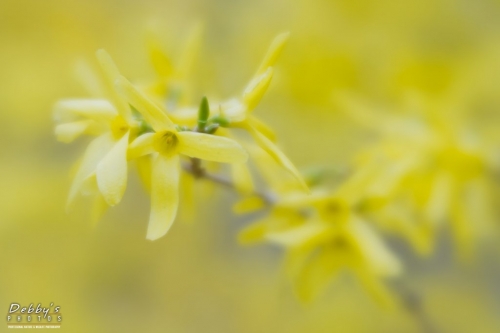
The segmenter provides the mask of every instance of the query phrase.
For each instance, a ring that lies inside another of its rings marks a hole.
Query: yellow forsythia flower
[[[133,138],[137,124],[131,116],[131,111],[127,103],[116,92],[113,88],[113,82],[119,75],[117,68],[109,55],[103,50],[98,50],[97,55],[105,79],[103,85],[105,89],[104,94],[108,99],[78,99],[62,100],[56,104],[54,112],[57,125],[55,130],[58,140],[65,142],[70,142],[83,134],[97,136],[89,145],[78,168],[70,190],[68,201],[68,207],[73,202],[77,194],[83,191],[96,192],[99,198],[103,199],[108,205],[113,206],[119,203],[125,190],[127,181],[127,151],[129,140]]]
[[[123,77],[119,77],[116,82],[117,88],[127,99],[130,104],[136,108],[151,125],[155,132],[141,135],[131,143],[129,150],[129,158],[133,159],[149,154],[154,154],[151,169],[151,210],[147,235],[147,239],[152,240],[158,239],[167,233],[176,216],[179,199],[179,187],[180,164],[179,155],[211,161],[226,163],[245,163],[248,157],[246,151],[235,141],[222,137],[201,133],[186,131],[179,131],[166,113],[133,86]]]

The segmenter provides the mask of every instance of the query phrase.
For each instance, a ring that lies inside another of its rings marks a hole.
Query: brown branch
[[[393,286],[393,288],[400,298],[404,308],[412,317],[422,333],[437,333],[438,331],[434,324],[425,311],[422,302],[422,297],[408,287],[400,283]]]
[[[201,166],[201,159],[191,158],[191,164],[183,164],[183,170],[191,174],[196,178],[203,179],[210,181],[236,191],[237,190],[236,186],[231,179],[225,177],[220,175],[207,172],[206,169]],[[277,197],[274,193],[263,191],[254,190],[251,195],[259,197],[266,205],[270,206],[274,205],[277,201]]]

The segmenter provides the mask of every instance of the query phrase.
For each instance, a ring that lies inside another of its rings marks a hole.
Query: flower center
[[[122,116],[116,116],[111,122],[111,132],[114,138],[118,139],[124,135],[129,129],[129,125],[128,124]]]
[[[333,222],[337,224],[340,223],[346,223],[350,214],[350,209],[347,203],[341,199],[337,198],[331,198],[325,202],[319,210],[319,214],[324,220]]]
[[[163,132],[157,133],[157,137],[154,144],[154,147],[159,153],[167,155],[171,155],[171,154],[175,153],[178,142],[178,138],[175,132],[171,131],[167,131]]]

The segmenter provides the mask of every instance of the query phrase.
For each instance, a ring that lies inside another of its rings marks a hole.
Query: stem
[[[201,165],[201,160],[196,158],[191,158],[191,164],[183,164],[183,170],[191,174],[196,178],[205,179],[223,186],[236,191],[236,186],[230,179],[220,175],[207,172]],[[254,190],[251,194],[260,198],[266,205],[271,206],[275,204],[277,200],[276,194],[269,192]]]
[[[426,313],[423,307],[422,301],[422,297],[408,287],[401,284],[399,284],[393,287],[397,293],[400,297],[404,308],[413,318],[422,333],[437,333],[438,331],[432,321]]]

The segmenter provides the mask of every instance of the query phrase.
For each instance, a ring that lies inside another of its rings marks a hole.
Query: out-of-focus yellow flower
[[[389,229],[404,234],[421,253],[430,253],[436,234],[444,224],[448,223],[463,254],[469,255],[476,240],[491,233],[493,225],[493,213],[488,204],[491,196],[489,185],[490,172],[494,167],[491,145],[483,141],[466,125],[466,121],[460,114],[460,107],[452,104],[454,112],[453,118],[446,117],[446,109],[451,107],[446,103],[437,103],[422,98],[415,114],[397,116],[384,113],[376,114],[360,104],[355,105],[351,99],[349,109],[362,121],[379,131],[381,138],[376,144],[360,154],[358,168],[372,171],[371,184],[368,188],[366,195],[368,202],[374,198],[385,198],[385,202],[391,202],[374,216]]]
[[[180,164],[179,155],[211,161],[226,163],[244,163],[248,157],[246,151],[235,141],[222,137],[202,133],[186,131],[178,131],[174,124],[163,110],[150,100],[123,77],[119,77],[116,82],[117,88],[126,98],[131,105],[138,110],[152,127],[155,133],[146,133],[140,136],[132,142],[129,148],[128,157],[132,159],[150,154],[154,154],[151,167],[151,211],[148,228],[147,239],[152,240],[158,239],[167,233],[176,216],[179,199],[178,189],[180,170]]]
[[[298,295],[304,301],[310,300],[316,296],[336,277],[344,270],[354,273],[369,292],[379,301],[387,305],[392,305],[394,300],[380,279],[397,276],[401,270],[399,262],[372,228],[355,210],[363,190],[356,179],[347,181],[332,194],[326,194],[321,192],[310,195],[298,195],[290,196],[278,201],[268,217],[251,225],[241,233],[240,240],[243,244],[265,241],[281,245],[286,249],[286,271],[294,282]]]
[[[308,188],[302,177],[296,168],[274,143],[275,136],[272,130],[251,113],[256,108],[270,84],[273,73],[273,67],[284,47],[289,37],[289,33],[282,33],[276,37],[270,46],[262,62],[253,78],[245,89],[240,99],[233,99],[223,105],[220,111],[220,116],[229,119],[231,127],[243,128],[251,134],[257,144],[263,149],[280,165],[294,176],[304,190],[308,191]]]
[[[103,92],[97,89],[98,93],[107,97],[107,99],[94,98],[90,99],[74,99],[62,100],[56,104],[54,112],[57,125],[55,130],[58,140],[68,143],[83,134],[97,136],[88,146],[80,163],[71,187],[68,199],[68,206],[70,206],[78,193],[83,192],[96,194],[96,218],[103,212],[106,206],[102,201],[111,206],[118,204],[123,196],[127,182],[127,151],[129,140],[135,136],[138,124],[132,117],[130,107],[113,89],[113,82],[119,75],[118,70],[110,56],[103,50],[98,50],[97,57],[104,75]]]
[[[263,149],[280,165],[291,174],[293,175],[303,190],[308,191],[307,186],[297,169],[284,153],[279,149],[275,143],[275,135],[271,128],[257,118],[252,113],[259,103],[267,90],[270,84],[273,74],[273,67],[287,42],[290,33],[282,33],[275,38],[271,44],[263,60],[254,76],[244,90],[241,97],[232,99],[218,103],[211,103],[220,107],[213,110],[215,114],[209,121],[218,124],[222,127],[242,129],[246,130],[253,138],[258,145]],[[196,107],[181,107],[173,110],[170,114],[174,120],[180,124],[187,125],[193,125],[196,121]],[[233,171],[238,175],[244,173],[249,174],[244,168],[240,168]]]
[[[237,202],[233,207],[234,212],[240,214],[253,212],[263,208],[271,201],[276,200],[280,201],[289,198],[302,197],[304,192],[293,176],[289,173],[283,172],[281,166],[277,165],[272,157],[264,150],[253,143],[243,143],[244,147],[248,152],[258,174],[265,183],[267,190],[264,196],[254,190],[254,186],[251,174],[248,165],[242,165],[236,171],[233,166],[232,179],[237,188],[242,193],[242,199]],[[308,179],[306,178],[306,184],[310,186]],[[315,193],[319,189],[313,189]]]
[[[150,30],[147,36],[147,47],[150,60],[156,74],[156,78],[152,84],[148,84],[145,91],[154,98],[161,100],[165,100],[168,106],[183,107],[190,106],[191,96],[191,85],[189,81],[193,64],[199,52],[203,31],[202,26],[199,24],[192,28],[191,32],[187,38],[178,60],[175,64],[173,62],[165,51],[159,38],[156,33]]]

